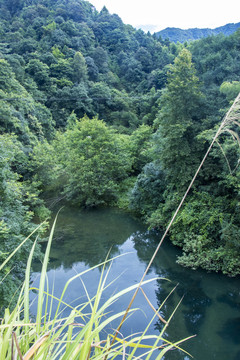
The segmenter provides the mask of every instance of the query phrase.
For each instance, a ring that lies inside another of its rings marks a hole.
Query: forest
[[[0,258],[2,262],[7,256],[40,222],[50,217],[53,205],[60,207],[65,202],[84,208],[95,207],[120,207],[140,216],[151,229],[162,229],[166,227],[188,186],[225,114],[240,91],[240,29],[230,36],[218,35],[187,43],[174,43],[126,25],[116,14],[111,15],[105,7],[99,12],[86,0],[0,0],[0,221]],[[239,115],[239,109],[227,130],[221,133],[196,180],[169,234],[170,240],[183,251],[177,262],[192,269],[201,268],[234,276],[240,274],[239,144]],[[16,291],[23,278],[23,270],[33,242],[29,241],[18,252],[0,276],[4,279],[0,291],[0,297],[5,301]],[[39,238],[44,241],[46,226],[39,231]],[[41,258],[41,249],[38,244],[35,256]]]
[[[215,35],[223,34],[226,36],[228,36],[235,32],[239,29],[240,25],[239,21],[238,23],[230,23],[213,29],[207,28],[192,28],[184,30],[183,29],[175,28],[169,28],[169,27],[156,33],[157,36],[161,36],[162,39],[167,39],[171,41],[176,43],[178,42],[183,43],[187,41],[199,40],[199,39]]]

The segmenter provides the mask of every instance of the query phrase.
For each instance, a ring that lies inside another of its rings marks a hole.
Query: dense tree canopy
[[[108,204],[118,197],[118,184],[126,178],[131,168],[130,158],[126,146],[127,142],[105,125],[104,122],[95,118],[91,119],[85,117],[77,122],[67,130],[64,134],[60,134],[55,145],[58,150],[60,158],[60,163],[62,163],[65,170],[66,182],[64,190],[67,197],[71,199],[80,206],[94,206],[102,204]]]
[[[240,90],[240,40],[239,31],[229,36],[213,36],[187,44],[172,43],[124,24],[117,15],[111,15],[105,6],[99,13],[87,0],[0,0],[0,224],[1,260],[35,227],[33,220],[37,222],[48,213],[42,200],[56,195],[83,207],[110,205],[128,207],[139,215],[152,227],[163,228],[169,220],[207,148],[223,116]],[[238,208],[239,198],[239,108],[233,120],[218,139],[202,169],[170,234],[172,241],[184,250],[178,261],[185,266],[200,267],[233,275],[240,274],[239,212]],[[23,252],[19,252],[19,268],[14,270],[19,281],[22,271]],[[2,295],[5,299],[8,295],[7,285]],[[13,279],[10,274],[9,285]]]
[[[160,102],[161,107],[155,124],[158,128],[153,137],[153,162],[146,165],[138,178],[131,195],[131,206],[143,215],[152,227],[162,227],[167,225],[176,209],[211,141],[215,130],[209,130],[208,112],[207,101],[200,92],[200,83],[196,76],[189,51],[184,48],[170,68],[166,88]],[[203,169],[190,192],[186,202],[170,232],[173,243],[183,248],[183,254],[178,261],[183,265],[194,268],[201,267],[208,270],[221,271],[230,275],[235,275],[239,273],[240,254],[240,244],[238,238],[239,230],[238,189],[239,169],[239,147],[240,143],[238,133],[240,114],[240,103],[224,130],[217,140],[215,146],[205,162]],[[231,90],[235,95],[238,82],[231,83],[222,83],[221,90],[232,99]],[[227,134],[231,135],[232,139]]]
[[[172,184],[173,189],[179,190],[183,189],[190,180],[199,161],[199,149],[196,143],[196,136],[199,132],[201,128],[200,122],[204,115],[203,110],[203,97],[200,91],[200,85],[193,65],[191,59],[191,54],[187,49],[183,49],[169,70],[167,86],[160,103],[161,108],[155,125],[159,125],[155,135],[155,149],[156,157],[166,174],[166,179],[169,185]]]
[[[27,162],[27,157],[23,150],[22,144],[17,140],[16,136],[6,134],[0,136],[0,229],[0,261],[2,262],[33,230],[36,226],[33,219],[36,215],[43,220],[49,214],[39,197],[39,191],[36,183],[22,180],[22,173],[26,170]],[[29,252],[33,241],[29,239],[22,247],[0,275],[1,289],[0,287],[1,305],[8,303],[15,292],[21,284],[22,278]],[[40,257],[40,248],[37,249],[36,256]]]

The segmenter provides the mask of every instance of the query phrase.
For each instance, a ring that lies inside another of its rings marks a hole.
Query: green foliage
[[[70,78],[68,79],[73,79],[73,70],[70,62],[69,59],[58,58],[57,63],[55,63],[51,64],[50,68],[51,76],[60,80],[63,77]]]
[[[177,43],[178,42],[183,43],[187,41],[191,41],[196,40],[203,38],[208,38],[215,35],[222,34],[226,35],[227,36],[233,33],[240,27],[240,23],[232,23],[222,26],[218,27],[214,29],[206,28],[198,29],[200,28],[195,28],[183,30],[183,29],[171,27],[160,31],[160,32],[156,33],[156,36],[161,37],[165,40],[166,39],[170,40],[169,41]]]
[[[55,190],[60,190],[62,187],[60,183],[61,179],[62,167],[59,161],[57,152],[53,145],[49,144],[47,140],[35,143],[35,145],[30,156],[29,171],[30,169],[36,182],[40,182],[41,188],[46,192],[55,192]]]
[[[143,215],[153,227],[165,226],[171,216],[197,167],[212,137],[216,125],[239,90],[240,63],[240,52],[239,31],[229,36],[214,36],[184,45],[171,43],[124,24],[117,15],[111,15],[105,6],[100,13],[86,0],[52,0],[36,1],[0,0],[0,134],[15,134],[20,142],[21,153],[27,155],[6,171],[11,181],[7,185],[20,196],[19,202],[27,212],[34,206],[34,213],[44,214],[45,210],[39,197],[39,186],[50,194],[57,191],[82,206],[95,206],[103,204],[117,204],[125,208],[130,200],[126,197],[133,182],[133,176],[138,176],[130,197],[131,207]],[[222,251],[226,259],[230,259],[232,246],[236,250],[238,232],[237,207],[239,173],[238,166],[239,153],[226,130],[218,140],[195,184],[195,193],[217,198],[217,206],[212,211],[213,215],[223,214],[222,201],[226,202],[226,225],[217,220],[212,233],[206,236],[209,242],[202,250],[208,248],[213,259],[217,241],[225,236],[226,245]],[[199,217],[199,233],[192,231],[193,237],[202,236],[205,219],[203,212]],[[231,136],[238,142],[237,131],[239,126],[235,123],[230,129]],[[184,226],[179,221],[179,238],[186,234]],[[229,260],[218,266],[211,260],[216,269],[225,270]],[[190,195],[190,200],[196,209],[196,199]],[[2,223],[2,231],[8,234],[6,224]],[[190,250],[184,253],[184,258],[192,256]],[[76,120],[86,115],[92,119]],[[61,130],[55,137],[55,128]],[[179,244],[185,248],[185,243],[179,240]],[[185,217],[198,218],[197,214]],[[199,266],[208,267],[199,261]],[[25,233],[23,227],[19,234]],[[207,213],[211,217],[211,209]]]
[[[235,99],[239,93],[240,91],[240,81],[236,81],[230,82],[224,81],[220,87],[220,92],[221,92],[226,95],[228,101],[231,101]]]
[[[53,132],[53,124],[51,114],[45,106],[35,101],[22,85],[17,81],[8,63],[4,60],[0,58],[0,113],[1,117],[0,122],[0,132],[16,133],[23,143],[27,144],[31,143],[34,139],[44,137],[51,137],[51,133]]]
[[[76,52],[73,59],[73,69],[74,73],[73,74],[74,78],[74,82],[76,82],[78,83],[82,81],[86,81],[87,79],[87,68],[85,60],[83,56],[80,52]]]
[[[43,202],[38,198],[39,192],[36,184],[23,181],[22,176],[15,170],[23,169],[24,165],[27,166],[27,158],[23,151],[22,146],[14,136],[6,135],[0,135],[0,201],[0,244],[1,250],[0,255],[2,262],[11,253],[36,226],[33,222],[33,218],[37,213],[36,208],[41,209],[41,214],[45,216],[49,213],[44,211]],[[27,254],[32,244],[29,240],[21,249],[13,260],[9,262],[9,265],[1,276],[1,282],[6,275],[0,290],[1,304],[2,305],[9,301],[21,283],[24,272],[25,263],[27,258]],[[39,246],[36,256],[40,256]]]
[[[146,125],[141,125],[131,134],[130,138],[133,163],[132,167],[135,174],[139,174],[143,168],[151,159],[150,149],[151,143],[150,141],[152,133],[152,129],[150,126]]]
[[[95,118],[90,120],[86,117],[75,123],[77,124],[58,137],[58,151],[63,154],[59,156],[65,170],[65,172],[68,176],[65,192],[68,198],[73,200],[81,206],[93,206],[110,203],[117,197],[118,191],[118,184],[127,177],[131,164],[129,160],[128,155],[124,149],[124,141],[118,136],[101,121]]]
[[[119,194],[116,202],[116,206],[121,209],[123,209],[127,211],[129,211],[131,205],[130,204],[131,200],[130,196],[131,190],[134,186],[136,179],[136,177],[134,176],[130,176],[120,182],[119,186],[118,191]]]
[[[31,59],[25,68],[26,72],[30,74],[38,86],[41,90],[45,89],[45,91],[49,85],[50,87],[51,82],[49,76],[49,67],[38,59]]]
[[[171,232],[171,237],[174,243],[183,248],[183,255],[177,260],[180,264],[194,268],[201,267],[209,271],[221,271],[225,274],[232,276],[239,274],[240,268],[240,247],[238,235],[239,235],[239,220],[237,226],[233,224],[233,212],[234,210],[226,197],[217,197],[204,192],[198,192],[193,195],[179,215]],[[235,218],[239,218],[239,210],[234,216]]]
[[[165,177],[164,173],[156,163],[152,162],[146,165],[143,169],[142,173],[138,176],[135,184],[132,190],[130,197],[130,208],[142,215],[145,219],[152,214],[152,213],[163,201],[163,196],[165,189]],[[159,227],[159,222],[155,225]]]
[[[199,82],[195,74],[195,70],[191,61],[191,55],[185,48],[175,60],[169,71],[167,86],[161,98],[159,115],[154,125],[159,126],[153,138],[153,156],[154,162],[145,166],[143,171],[138,177],[131,195],[131,207],[136,211],[142,214],[151,227],[163,228],[167,226],[179,204],[182,196],[191,180],[204,154],[204,150],[211,142],[216,130],[206,130],[210,124],[204,118],[204,112],[206,99],[201,95]],[[194,185],[195,192],[189,193],[186,203],[170,231],[171,241],[183,249],[183,255],[177,260],[180,264],[194,268],[201,267],[210,271],[220,271],[231,276],[239,274],[239,219],[238,201],[239,189],[238,183],[239,175],[239,122],[239,105],[234,113],[229,118],[228,126],[223,130],[205,163],[202,172]]]
[[[202,89],[207,99],[208,110],[214,121],[211,126],[214,126],[218,120],[223,114],[218,110],[225,108],[228,104],[224,95],[221,95],[220,90],[221,84],[225,81],[230,82],[235,81],[239,81],[240,71],[237,64],[240,60],[239,45],[240,47],[239,31],[237,31],[228,37],[222,36],[220,35],[201,40],[190,44],[189,48],[193,55],[193,59],[199,78],[203,83],[204,85]]]
[[[174,65],[171,66],[168,75],[168,80],[166,89],[161,99],[159,115],[155,125],[159,125],[158,129],[155,136],[155,158],[161,162],[161,165],[165,173],[169,188],[185,189],[186,184],[189,182],[193,174],[194,168],[199,162],[199,149],[196,140],[196,135],[199,130],[199,121],[202,114],[202,94],[201,96],[199,81],[196,75],[196,71],[191,60],[191,54],[187,49],[183,49],[175,60]]]
[[[129,103],[134,104],[132,99],[136,95],[138,86],[142,93],[150,73],[159,71],[173,59],[171,52],[165,45],[164,49],[160,42],[156,39],[125,25],[117,15],[112,15],[106,10],[99,13],[87,2],[80,0],[66,2],[61,0],[56,3],[51,1],[38,3],[34,2],[30,4],[26,1],[22,1],[18,11],[17,19],[8,12],[6,4],[0,4],[2,12],[2,17],[6,16],[8,22],[3,22],[3,30],[0,36],[4,56],[8,56],[6,52],[10,50],[11,56],[21,56],[25,64],[18,66],[12,62],[16,74],[21,75],[21,83],[26,89],[29,83],[29,77],[33,79],[41,93],[34,91],[34,96],[43,98],[53,117],[58,127],[64,127],[71,112],[75,110],[78,117],[82,117],[85,113],[89,116],[97,115],[109,123],[118,122],[117,127],[123,131],[123,127],[136,128],[140,122],[136,109],[128,105],[126,109],[119,110],[115,104],[115,99],[109,104],[101,103],[101,98],[96,98],[93,82],[103,83],[109,88],[107,92],[119,91],[122,97],[129,97]],[[62,103],[62,89],[68,103],[70,97],[77,96],[83,104],[89,100],[94,106],[80,106]],[[80,83],[86,90],[84,94],[76,94],[74,87]],[[159,86],[159,81],[154,81],[151,86]],[[28,77],[23,76],[25,71]],[[97,108],[100,102],[100,109]],[[129,91],[134,91],[130,95]]]
[[[65,56],[56,45],[52,47],[52,52],[53,56],[57,59],[65,58]]]
[[[46,33],[50,33],[54,31],[55,29],[56,31],[56,24],[54,21],[45,26],[43,26],[43,28]]]
[[[46,191],[52,188],[64,188],[64,193],[67,198],[80,206],[88,207],[93,206],[109,204],[113,204],[119,196],[119,186],[124,179],[126,179],[131,169],[131,163],[129,139],[127,136],[117,134],[102,121],[96,118],[90,119],[86,116],[80,120],[76,120],[76,115],[73,113],[69,119],[68,127],[65,133],[58,133],[51,145],[46,142],[38,144],[34,149],[32,159],[32,163],[33,169]]]

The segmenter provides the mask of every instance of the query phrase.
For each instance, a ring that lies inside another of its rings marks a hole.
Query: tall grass
[[[30,317],[30,311],[29,296],[32,289],[30,285],[30,271],[36,240],[33,244],[26,267],[25,280],[13,312],[6,308],[0,327],[0,360],[7,360],[33,360],[55,359],[68,360],[81,359],[85,360],[112,359],[118,358],[125,359],[138,359],[147,358],[162,359],[170,349],[181,349],[180,344],[187,339],[171,343],[164,338],[165,331],[174,313],[168,319],[164,319],[160,316],[159,312],[164,302],[158,310],[154,309],[143,290],[146,300],[153,310],[153,316],[146,328],[140,333],[125,337],[119,331],[116,336],[116,330],[110,331],[112,322],[122,318],[126,312],[111,313],[110,308],[112,304],[126,294],[137,289],[139,284],[133,285],[121,291],[104,301],[103,296],[105,290],[108,286],[107,279],[111,266],[105,266],[114,259],[108,259],[104,262],[96,266],[76,275],[67,281],[59,299],[49,292],[47,278],[47,265],[56,221],[55,219],[49,238],[42,267],[37,295],[37,313],[34,322]],[[85,293],[87,300],[75,307],[65,303],[64,298],[69,286],[74,280],[100,266],[101,270],[101,276],[95,296],[91,298],[84,284]],[[163,324],[163,328],[159,335],[148,335],[149,326],[159,318]],[[64,317],[62,309],[63,306],[69,308],[69,315]],[[141,288],[147,283],[156,279],[142,281]],[[56,311],[53,311],[53,301],[57,301]],[[11,256],[9,257],[0,267],[0,270],[4,267]],[[137,310],[132,308],[128,310],[128,315]],[[141,349],[141,357],[136,351]]]

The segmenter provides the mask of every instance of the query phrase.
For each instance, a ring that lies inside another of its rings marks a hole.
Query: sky
[[[99,12],[105,4],[111,14],[115,13],[119,15],[125,24],[130,24],[136,28],[141,28],[147,31],[154,32],[159,31],[167,27],[177,27],[183,29],[198,27],[199,28],[214,28],[225,25],[228,23],[235,23],[240,22],[240,0],[230,0],[226,1],[222,0],[141,0],[88,0]]]

